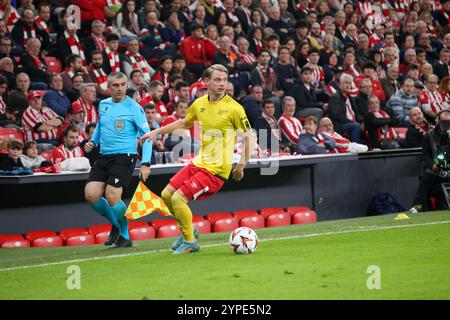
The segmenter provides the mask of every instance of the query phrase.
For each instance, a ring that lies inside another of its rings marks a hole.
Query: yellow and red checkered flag
[[[157,210],[161,215],[168,216],[172,216],[171,212],[163,200],[158,196],[152,192],[140,181],[138,186],[129,205],[125,214],[126,218],[132,220],[140,218],[145,216]]]

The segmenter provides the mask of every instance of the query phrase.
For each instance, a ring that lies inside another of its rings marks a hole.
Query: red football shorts
[[[200,168],[190,163],[171,178],[169,184],[176,190],[181,189],[185,196],[189,200],[200,200],[205,199],[219,191],[224,184],[224,180],[214,175],[204,168]]]

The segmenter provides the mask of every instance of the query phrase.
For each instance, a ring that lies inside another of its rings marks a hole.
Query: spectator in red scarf
[[[415,107],[410,110],[409,117],[410,115],[410,121],[407,133],[406,134],[406,143],[407,147],[412,148],[417,148],[422,147],[423,141],[424,136],[433,128],[426,120],[420,108],[419,107]]]

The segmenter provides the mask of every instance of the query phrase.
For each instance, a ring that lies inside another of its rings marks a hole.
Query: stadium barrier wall
[[[219,193],[205,200],[191,202],[191,207],[194,214],[204,214],[221,211],[231,211],[269,207],[307,206],[315,210],[319,221],[365,216],[372,197],[379,192],[389,192],[406,208],[411,207],[418,185],[418,177],[420,173],[420,149],[409,149],[397,151],[370,152],[363,154],[352,154],[317,156],[287,157],[280,160],[277,175],[261,175],[262,170],[277,162],[263,163],[252,161],[245,173],[244,180],[238,183],[233,181],[227,182]],[[84,200],[83,192],[87,176],[86,172],[74,174],[43,175],[28,177],[0,177],[1,206],[0,211],[0,233],[22,233],[32,230],[44,229],[57,230],[65,228],[85,227],[95,224],[107,223],[105,219],[94,212]],[[147,184],[150,189],[156,193],[160,193],[169,180],[182,166],[176,165],[152,166],[151,177]],[[128,203],[138,183],[138,172],[136,169],[131,185],[124,190],[124,197]],[[143,218],[148,221],[161,217],[155,213]]]

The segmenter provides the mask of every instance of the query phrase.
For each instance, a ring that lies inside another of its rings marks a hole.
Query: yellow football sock
[[[178,223],[178,225],[183,235],[184,240],[188,242],[188,241],[192,241],[195,239],[193,229],[192,217],[192,213],[188,205],[186,200],[178,194],[174,193],[171,198],[172,204],[173,210],[174,208],[175,217]]]
[[[161,196],[161,197],[169,209],[172,214],[173,216],[174,214],[174,212],[172,204],[172,193],[170,193],[166,188],[162,191]]]

